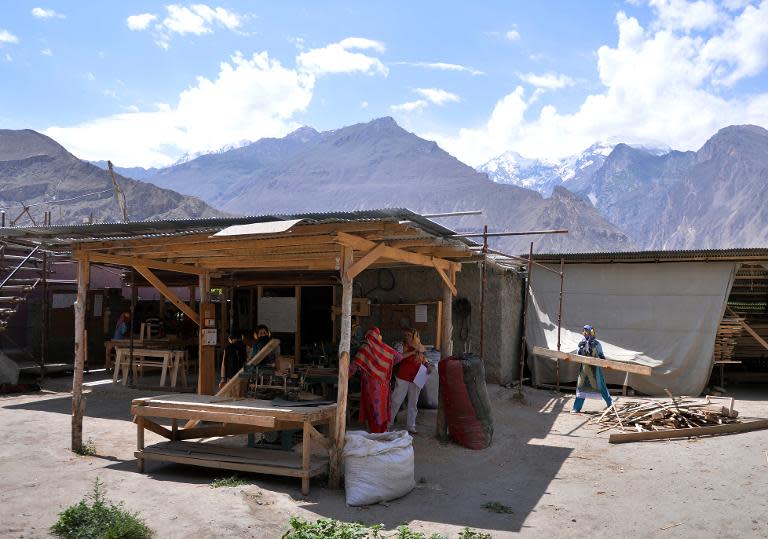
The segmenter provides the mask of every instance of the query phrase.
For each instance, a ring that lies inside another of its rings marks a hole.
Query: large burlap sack
[[[439,365],[440,384],[443,390],[442,395],[449,437],[458,444],[468,448],[477,450],[486,448],[491,445],[493,433],[493,422],[490,401],[487,391],[483,362],[477,357],[471,354],[453,357],[442,360]]]
[[[362,431],[346,432],[346,440],[343,453],[345,476],[346,503],[351,506],[369,505],[402,497],[415,488],[414,469],[414,455],[411,436],[406,431],[398,431],[372,434]]]
[[[14,385],[18,384],[19,374],[20,370],[15,361],[9,358],[0,351],[0,384]]]

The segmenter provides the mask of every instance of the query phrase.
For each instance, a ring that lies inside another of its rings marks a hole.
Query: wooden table
[[[337,404],[309,407],[275,407],[267,400],[246,399],[190,394],[175,394],[133,399],[131,411],[137,424],[137,449],[135,453],[139,471],[144,472],[144,459],[231,470],[302,478],[302,494],[309,494],[310,478],[327,472],[328,458],[312,456],[310,440],[314,440],[327,450],[331,450],[332,441],[317,430],[314,426],[325,424],[329,426],[328,432],[333,432]],[[303,432],[302,454],[265,449],[227,446],[213,442],[199,443],[186,440],[297,428]],[[144,429],[154,432],[170,440],[144,447]],[[199,420],[218,424],[179,429],[179,420]],[[173,426],[169,429],[153,421],[150,417],[171,419]]]
[[[146,339],[142,340],[137,337],[133,340],[134,347],[153,348],[174,347],[179,349],[190,345],[198,345],[197,339],[184,339],[173,336],[153,339]],[[105,351],[105,366],[108,372],[113,367],[114,363],[112,359],[112,352],[119,347],[130,347],[131,339],[111,339],[104,341]]]
[[[164,386],[168,374],[170,373],[170,387],[176,387],[179,371],[181,371],[183,388],[187,386],[187,351],[164,348],[142,348],[134,347],[132,351],[134,359],[132,363],[134,382],[137,378],[137,371],[145,366],[161,368],[160,386]],[[123,386],[127,383],[131,349],[127,347],[115,347],[116,359],[113,374],[113,383],[117,382],[118,376],[122,376]],[[157,358],[152,360],[146,358]]]

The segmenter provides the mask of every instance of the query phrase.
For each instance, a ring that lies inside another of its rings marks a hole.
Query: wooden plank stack
[[[714,351],[714,360],[718,362],[735,360],[735,350],[740,338],[744,331],[743,327],[734,319],[726,316],[721,321],[718,327],[716,335]]]

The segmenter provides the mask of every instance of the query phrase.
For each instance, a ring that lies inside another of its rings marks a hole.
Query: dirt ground
[[[497,538],[519,535],[531,537],[768,537],[768,430],[706,439],[608,445],[607,434],[586,423],[590,416],[567,414],[572,397],[526,388],[524,405],[510,399],[514,391],[493,385],[489,389],[494,405],[495,433],[492,448],[475,452],[452,444],[440,444],[431,435],[435,420],[435,411],[421,411],[418,422],[421,433],[414,439],[417,487],[410,495],[392,502],[364,508],[346,507],[342,491],[327,490],[315,481],[310,496],[301,496],[299,480],[245,474],[252,485],[211,489],[211,480],[228,475],[214,470],[148,462],[146,474],[137,474],[134,454],[136,430],[129,415],[130,399],[153,394],[100,383],[104,373],[86,375],[89,387],[84,434],[95,442],[96,456],[82,457],[69,452],[71,404],[67,378],[50,379],[41,393],[0,397],[0,537],[46,537],[60,510],[80,500],[98,477],[104,482],[108,497],[141,514],[159,537],[240,537],[279,538],[285,530],[290,516],[319,517],[384,524],[389,529],[408,523],[412,529],[455,537],[464,526],[485,531]],[[742,417],[768,417],[768,385],[734,391]],[[498,502],[512,508],[512,514],[496,514],[482,507],[487,502]],[[162,440],[147,431],[147,444]],[[588,402],[585,409],[601,407],[597,402]]]

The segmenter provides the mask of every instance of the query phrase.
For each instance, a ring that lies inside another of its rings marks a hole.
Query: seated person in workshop
[[[609,408],[612,404],[612,400],[604,379],[603,371],[601,367],[588,365],[584,364],[580,364],[577,385],[576,396],[571,413],[580,413],[586,397],[587,398],[598,398],[602,397]],[[601,344],[595,337],[596,333],[594,329],[591,325],[585,325],[582,332],[583,338],[578,347],[578,355],[595,357],[605,359]]]
[[[386,432],[391,417],[390,381],[394,365],[402,360],[400,353],[383,342],[380,330],[376,328],[371,328],[366,332],[364,341],[359,348],[350,365],[350,377],[360,371],[362,383],[359,422],[367,422],[369,432],[374,433]]]
[[[433,369],[424,356],[425,348],[421,343],[418,331],[414,329],[406,329],[404,334],[402,358],[396,377],[396,384],[392,396],[392,405],[389,426],[391,430],[401,406],[406,397],[408,397],[406,427],[411,434],[417,433],[416,425],[417,407],[421,387],[414,382],[422,366],[429,372]]]
[[[255,357],[261,350],[272,338],[270,330],[267,326],[262,324],[257,326],[253,333],[254,342],[251,353],[251,358]],[[279,346],[269,354],[269,356],[261,361],[259,365],[266,366],[275,366],[280,354],[280,349]]]
[[[221,389],[232,377],[236,376],[245,364],[247,359],[247,351],[245,345],[242,340],[242,332],[235,330],[229,335],[227,344],[224,350],[220,372],[221,380],[219,386]]]
[[[116,323],[114,332],[113,339],[126,339],[130,337],[131,331],[131,315],[130,311],[124,311],[119,317]]]

